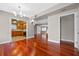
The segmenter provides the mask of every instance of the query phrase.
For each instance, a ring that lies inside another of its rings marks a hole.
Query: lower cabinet
[[[26,32],[22,31],[12,31],[12,36],[26,36]]]

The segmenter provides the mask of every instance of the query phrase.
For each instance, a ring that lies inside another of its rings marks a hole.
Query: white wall
[[[76,30],[75,35],[75,48],[76,46],[79,50],[79,13],[78,11],[75,15],[75,20],[76,18],[75,25],[75,32]]]
[[[28,29],[27,38],[33,38],[34,36],[34,25],[30,24],[28,24]]]
[[[34,36],[34,25],[32,24],[31,23],[29,18],[28,20],[26,20],[28,24],[27,25],[27,31],[26,35],[28,36],[26,36],[29,40],[29,38],[33,38]]]
[[[11,19],[15,16],[13,14],[2,11],[0,11],[0,44],[9,42],[13,41],[11,39],[11,29],[10,31],[11,28],[10,24],[11,26]]]
[[[64,16],[60,18],[61,23],[60,21],[61,25],[60,24],[61,31],[60,29],[61,33],[61,40],[64,41],[74,42],[74,14],[72,14],[70,15]]]
[[[60,23],[59,16],[55,15],[56,16],[49,16],[48,19],[48,41],[57,42],[55,43],[60,43]]]
[[[48,23],[47,19],[43,19],[36,21],[36,24],[43,24]]]
[[[74,10],[67,11],[54,15],[48,17],[48,39],[49,41],[58,42],[59,44],[60,40],[60,18],[61,16],[65,16],[71,14],[75,14],[76,15],[79,11],[78,9],[74,9]],[[76,48],[77,46],[76,44],[77,40],[77,26],[78,28],[77,24],[79,24],[77,21],[78,19],[79,21],[79,18],[75,16],[74,24],[75,22],[74,27],[75,25],[74,32],[75,33],[74,36],[75,41],[74,42]]]

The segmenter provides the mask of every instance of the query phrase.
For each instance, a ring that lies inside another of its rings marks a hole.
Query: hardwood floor
[[[76,48],[75,49],[71,43],[63,42],[62,40],[61,44],[56,43],[47,41],[47,39],[46,38],[42,38],[39,34],[38,36],[34,37],[36,38],[26,39],[14,42],[3,44],[0,45],[0,56],[74,56],[72,55],[77,56],[79,55],[79,53]]]
[[[60,52],[61,55],[70,56],[75,56],[79,55],[79,53],[77,49],[75,47],[74,49],[74,44],[71,42],[69,42],[61,41],[60,46],[61,54]]]

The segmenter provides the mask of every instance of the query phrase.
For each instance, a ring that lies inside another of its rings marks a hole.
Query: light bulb
[[[15,11],[13,11],[14,16],[16,17],[17,15]]]

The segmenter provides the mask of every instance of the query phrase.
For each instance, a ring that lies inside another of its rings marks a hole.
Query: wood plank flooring
[[[70,56],[75,56],[79,55],[79,53],[77,49],[75,48],[73,43],[71,42],[69,42],[61,41],[60,46],[61,54],[60,52],[61,55]]]
[[[65,42],[61,41],[61,44],[47,41],[47,39],[46,38],[42,38],[41,35],[37,35],[39,36],[35,36],[35,38],[21,40],[19,41],[13,42],[2,44],[0,44],[0,56],[79,56],[79,53],[76,48],[73,47],[72,43]]]

